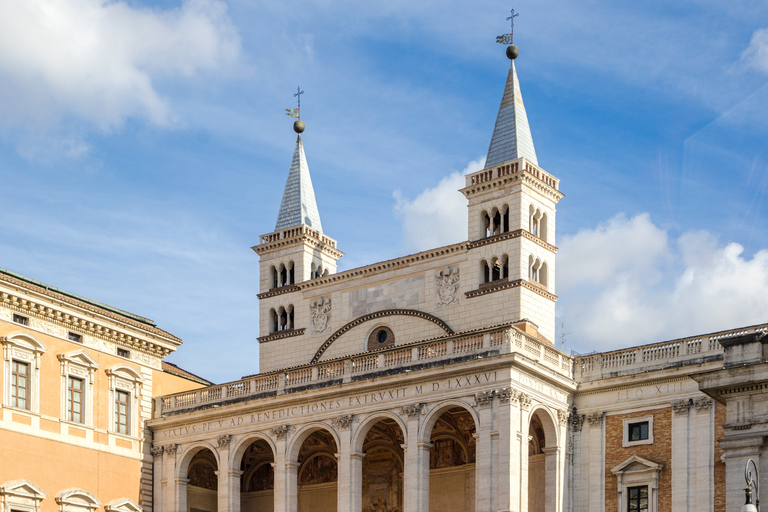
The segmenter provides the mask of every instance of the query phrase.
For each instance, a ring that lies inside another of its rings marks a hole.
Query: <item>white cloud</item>
[[[735,243],[721,244],[715,235],[704,231],[685,233],[671,241],[666,231],[653,224],[647,213],[629,219],[620,215],[593,229],[581,230],[575,235],[563,238],[558,255],[558,315],[569,335],[570,347],[580,351],[606,350],[765,322],[768,309],[768,250],[761,250],[749,258],[743,256],[743,247]]]
[[[485,156],[469,163],[462,172],[456,171],[442,179],[438,185],[424,190],[413,200],[404,199],[399,189],[393,193],[396,203],[394,209],[402,221],[404,250],[411,252],[417,252],[458,242],[467,239],[468,225],[466,199],[457,191],[465,187],[464,175],[484,169]]]
[[[764,28],[755,31],[748,47],[742,55],[742,58],[752,66],[767,73],[768,71],[768,28]]]
[[[52,128],[64,119],[83,119],[102,129],[114,128],[128,117],[140,117],[158,125],[166,125],[174,120],[167,102],[156,89],[153,80],[175,76],[190,77],[201,71],[219,69],[236,60],[240,51],[239,38],[226,12],[226,5],[218,0],[185,0],[178,9],[166,10],[132,7],[126,3],[106,0],[26,0],[22,2],[0,2],[0,117],[4,128]]]

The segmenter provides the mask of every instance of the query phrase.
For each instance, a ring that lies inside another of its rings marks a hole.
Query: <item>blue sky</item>
[[[494,37],[508,31],[509,8],[520,12],[515,29],[520,80],[540,165],[559,178],[566,197],[558,207],[558,323],[565,323],[566,350],[604,350],[767,321],[768,215],[764,198],[768,179],[768,7],[764,1],[651,1],[643,3],[547,0],[509,5],[498,2],[366,2],[163,1],[33,0],[0,4],[0,177],[3,182],[0,266],[150,318],[186,342],[170,360],[215,381],[234,380],[258,368],[257,311],[258,258],[249,248],[274,227],[295,140],[285,109],[294,106],[293,92],[301,84],[305,147],[324,228],[347,255],[340,262],[342,270],[466,238],[461,195],[456,190],[462,170],[477,168],[487,149],[509,62]]]

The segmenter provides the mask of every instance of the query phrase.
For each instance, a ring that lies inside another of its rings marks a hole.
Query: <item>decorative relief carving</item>
[[[172,444],[164,446],[164,452],[168,454],[169,455],[174,456],[179,452],[181,448],[179,444]]]
[[[423,404],[418,403],[416,404],[406,405],[401,408],[401,413],[409,418],[414,418],[421,414],[423,410]]]
[[[437,273],[436,279],[437,293],[438,299],[437,306],[444,306],[454,304],[458,304],[459,300],[459,296],[458,292],[459,286],[459,268],[446,267],[446,268]]]
[[[683,399],[681,400],[673,401],[671,404],[673,411],[678,415],[687,415],[692,405],[692,399]]]
[[[332,420],[332,426],[337,429],[345,430],[350,429],[354,420],[354,415],[346,415],[344,416],[340,416]]]
[[[586,416],[587,421],[591,427],[597,427],[603,424],[604,412],[596,412]]]
[[[5,319],[3,320],[11,321],[12,319],[12,315],[11,311],[3,308],[4,309],[0,309],[0,319]]]
[[[331,311],[331,299],[322,297],[312,302],[310,307],[311,311],[311,317],[314,333],[321,333],[327,330],[330,325]]]
[[[521,406],[523,410],[528,411],[530,408],[532,401],[532,397],[526,394],[521,392],[518,397]]]
[[[483,392],[475,394],[475,400],[477,406],[483,407],[491,405],[495,394],[495,393],[492,389],[491,391]]]
[[[569,414],[566,410],[557,409],[557,413],[558,421],[560,425],[565,425],[568,420]]]
[[[581,432],[582,430],[583,424],[585,420],[585,415],[578,415],[575,407],[572,413],[569,417],[569,423],[574,433],[575,432]]]
[[[708,397],[703,397],[695,399],[693,405],[697,411],[705,411],[709,410],[712,404],[712,399]]]
[[[165,448],[161,445],[153,445],[150,450],[152,455],[155,457],[160,457],[163,453]]]
[[[281,426],[275,427],[271,429],[271,433],[275,438],[280,439],[286,439],[290,434],[293,431],[294,427],[290,425],[283,425]]]
[[[508,403],[511,401],[513,402],[517,400],[519,396],[519,392],[512,388],[505,388],[498,391],[497,394],[501,403]]]
[[[234,436],[232,435],[227,434],[225,435],[221,435],[217,437],[217,444],[219,448],[223,448],[229,445],[232,440]]]

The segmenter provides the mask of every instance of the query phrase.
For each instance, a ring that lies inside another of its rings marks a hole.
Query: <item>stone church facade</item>
[[[760,458],[763,434],[743,438],[763,404],[760,391],[742,389],[752,374],[734,375],[727,358],[762,365],[762,337],[768,324],[586,356],[570,356],[554,347],[556,206],[562,196],[558,179],[539,167],[513,59],[507,78],[485,169],[468,175],[462,192],[468,201],[468,241],[337,273],[337,262],[343,255],[334,239],[323,232],[300,132],[276,226],[253,248],[260,258],[260,372],[234,382],[157,397],[150,426],[154,435],[153,511],[343,511],[347,512],[506,511],[726,511],[743,504],[743,464],[749,456]],[[730,417],[737,401],[742,415]]]

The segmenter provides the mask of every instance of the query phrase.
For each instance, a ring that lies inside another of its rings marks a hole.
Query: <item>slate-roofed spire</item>
[[[322,227],[315,197],[314,191],[300,133],[295,125],[294,129],[299,133],[297,140],[289,173],[276,224],[275,231],[279,231],[286,228],[294,227],[304,224],[322,232]],[[304,123],[300,121],[295,124],[301,123],[301,131],[303,131]]]
[[[514,61],[512,60],[505,87],[486,161],[486,167],[491,167],[512,160],[523,157],[535,165],[538,165],[536,154],[524,105]]]

